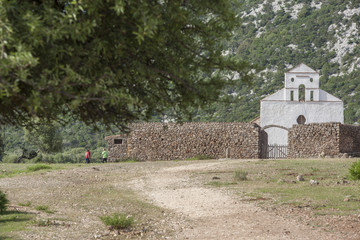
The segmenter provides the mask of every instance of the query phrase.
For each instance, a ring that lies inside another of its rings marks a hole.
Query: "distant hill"
[[[240,101],[226,105],[220,103],[212,106],[206,114],[203,110],[198,113],[197,120],[225,121],[249,121],[259,115],[259,101],[264,97],[283,87],[284,72],[302,62],[321,73],[320,88],[338,97],[344,101],[345,111],[345,123],[353,123],[360,122],[360,98],[359,94],[360,88],[360,31],[360,1],[349,1],[329,0],[325,1],[313,0],[277,0],[273,1],[267,0],[242,1],[243,3],[238,11],[242,18],[242,26],[236,30],[228,46],[227,54],[258,64],[263,70],[257,75],[251,87],[244,84],[236,88],[228,89],[224,92],[234,97],[241,96]]]

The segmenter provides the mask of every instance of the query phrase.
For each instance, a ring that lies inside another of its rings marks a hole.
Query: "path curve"
[[[150,173],[130,182],[130,187],[139,192],[156,205],[173,211],[179,216],[183,218],[182,222],[178,223],[181,227],[174,225],[175,235],[176,239],[268,239],[312,239],[325,240],[339,239],[339,236],[306,226],[293,219],[286,218],[264,210],[258,207],[253,203],[241,201],[240,197],[229,191],[204,185],[199,178],[194,177],[193,171],[214,171],[219,169],[224,162],[220,161],[215,163],[196,163],[183,166],[165,168],[154,173]]]

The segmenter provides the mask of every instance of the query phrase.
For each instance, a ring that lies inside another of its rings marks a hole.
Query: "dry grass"
[[[358,190],[360,186],[360,181],[353,181],[348,179],[349,167],[358,159],[330,159],[307,159],[285,160],[268,160],[242,161],[229,167],[233,169],[241,168],[243,172],[248,172],[247,177],[248,181],[238,181],[236,185],[216,184],[210,184],[225,187],[235,190],[243,199],[272,199],[271,204],[280,205],[304,206],[311,207],[315,212],[315,214],[344,215],[360,214],[360,193]],[[222,173],[217,174],[222,182],[232,181],[233,173],[229,171],[225,171]],[[303,182],[295,181],[298,174],[303,174],[305,181]],[[319,181],[319,185],[310,185],[310,179]],[[209,179],[215,173],[208,173]]]

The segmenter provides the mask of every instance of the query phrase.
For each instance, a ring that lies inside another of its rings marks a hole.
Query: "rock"
[[[320,183],[318,181],[311,179],[310,181],[310,185],[317,185]]]
[[[298,175],[297,177],[297,181],[305,181],[304,177],[302,176],[304,175]]]
[[[346,198],[345,197],[344,202],[349,202],[350,200],[350,198]]]

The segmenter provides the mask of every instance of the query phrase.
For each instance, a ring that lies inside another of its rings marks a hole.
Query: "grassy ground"
[[[100,221],[98,216],[104,216],[116,213],[129,213],[134,216],[137,223],[137,228],[141,229],[158,224],[159,220],[164,218],[165,210],[153,205],[125,186],[130,179],[141,178],[146,172],[151,172],[163,167],[179,166],[189,164],[189,160],[173,162],[164,162],[120,163],[108,165],[101,165],[107,168],[99,171],[96,164],[53,164],[47,165],[25,164],[0,164],[0,178],[12,178],[17,179],[22,183],[27,181],[27,176],[34,176],[34,180],[53,181],[46,190],[42,185],[37,186],[33,195],[29,196],[25,187],[20,187],[12,191],[8,190],[11,198],[9,211],[0,216],[0,239],[16,239],[14,232],[21,232],[29,226],[65,227],[77,221],[81,212],[89,212],[92,221]],[[228,162],[223,160],[220,171],[199,171],[193,170],[194,177],[200,177],[202,183],[209,187],[223,188],[233,191],[244,201],[254,201],[265,206],[278,206],[294,208],[310,208],[313,213],[320,216],[349,215],[360,215],[360,181],[354,181],[348,180],[348,170],[352,163],[359,159],[328,159],[264,160],[243,160]],[[65,170],[70,170],[56,176],[43,173],[50,171]],[[75,210],[64,219],[60,213],[66,212],[70,205]],[[300,182],[295,179],[301,173],[306,181]],[[318,181],[319,185],[310,185],[310,179]],[[233,178],[236,172],[241,174],[242,178]],[[79,168],[75,175],[70,171],[75,168]],[[20,174],[21,178],[17,178]]]
[[[270,204],[281,205],[289,205],[297,207],[310,207],[314,210],[316,214],[322,215],[326,214],[335,215],[348,215],[360,213],[360,181],[352,181],[348,180],[348,168],[358,159],[317,159],[313,160],[305,159],[298,159],[294,160],[265,160],[242,162],[240,166],[237,166],[237,170],[220,173],[217,174],[220,179],[208,182],[209,185],[226,187],[232,189],[245,199],[252,200],[272,200]],[[247,180],[243,181],[235,181],[234,176],[235,171],[242,171],[248,173]],[[295,178],[300,174],[304,175],[305,181],[300,182]],[[318,185],[310,185],[310,179],[320,182]]]

